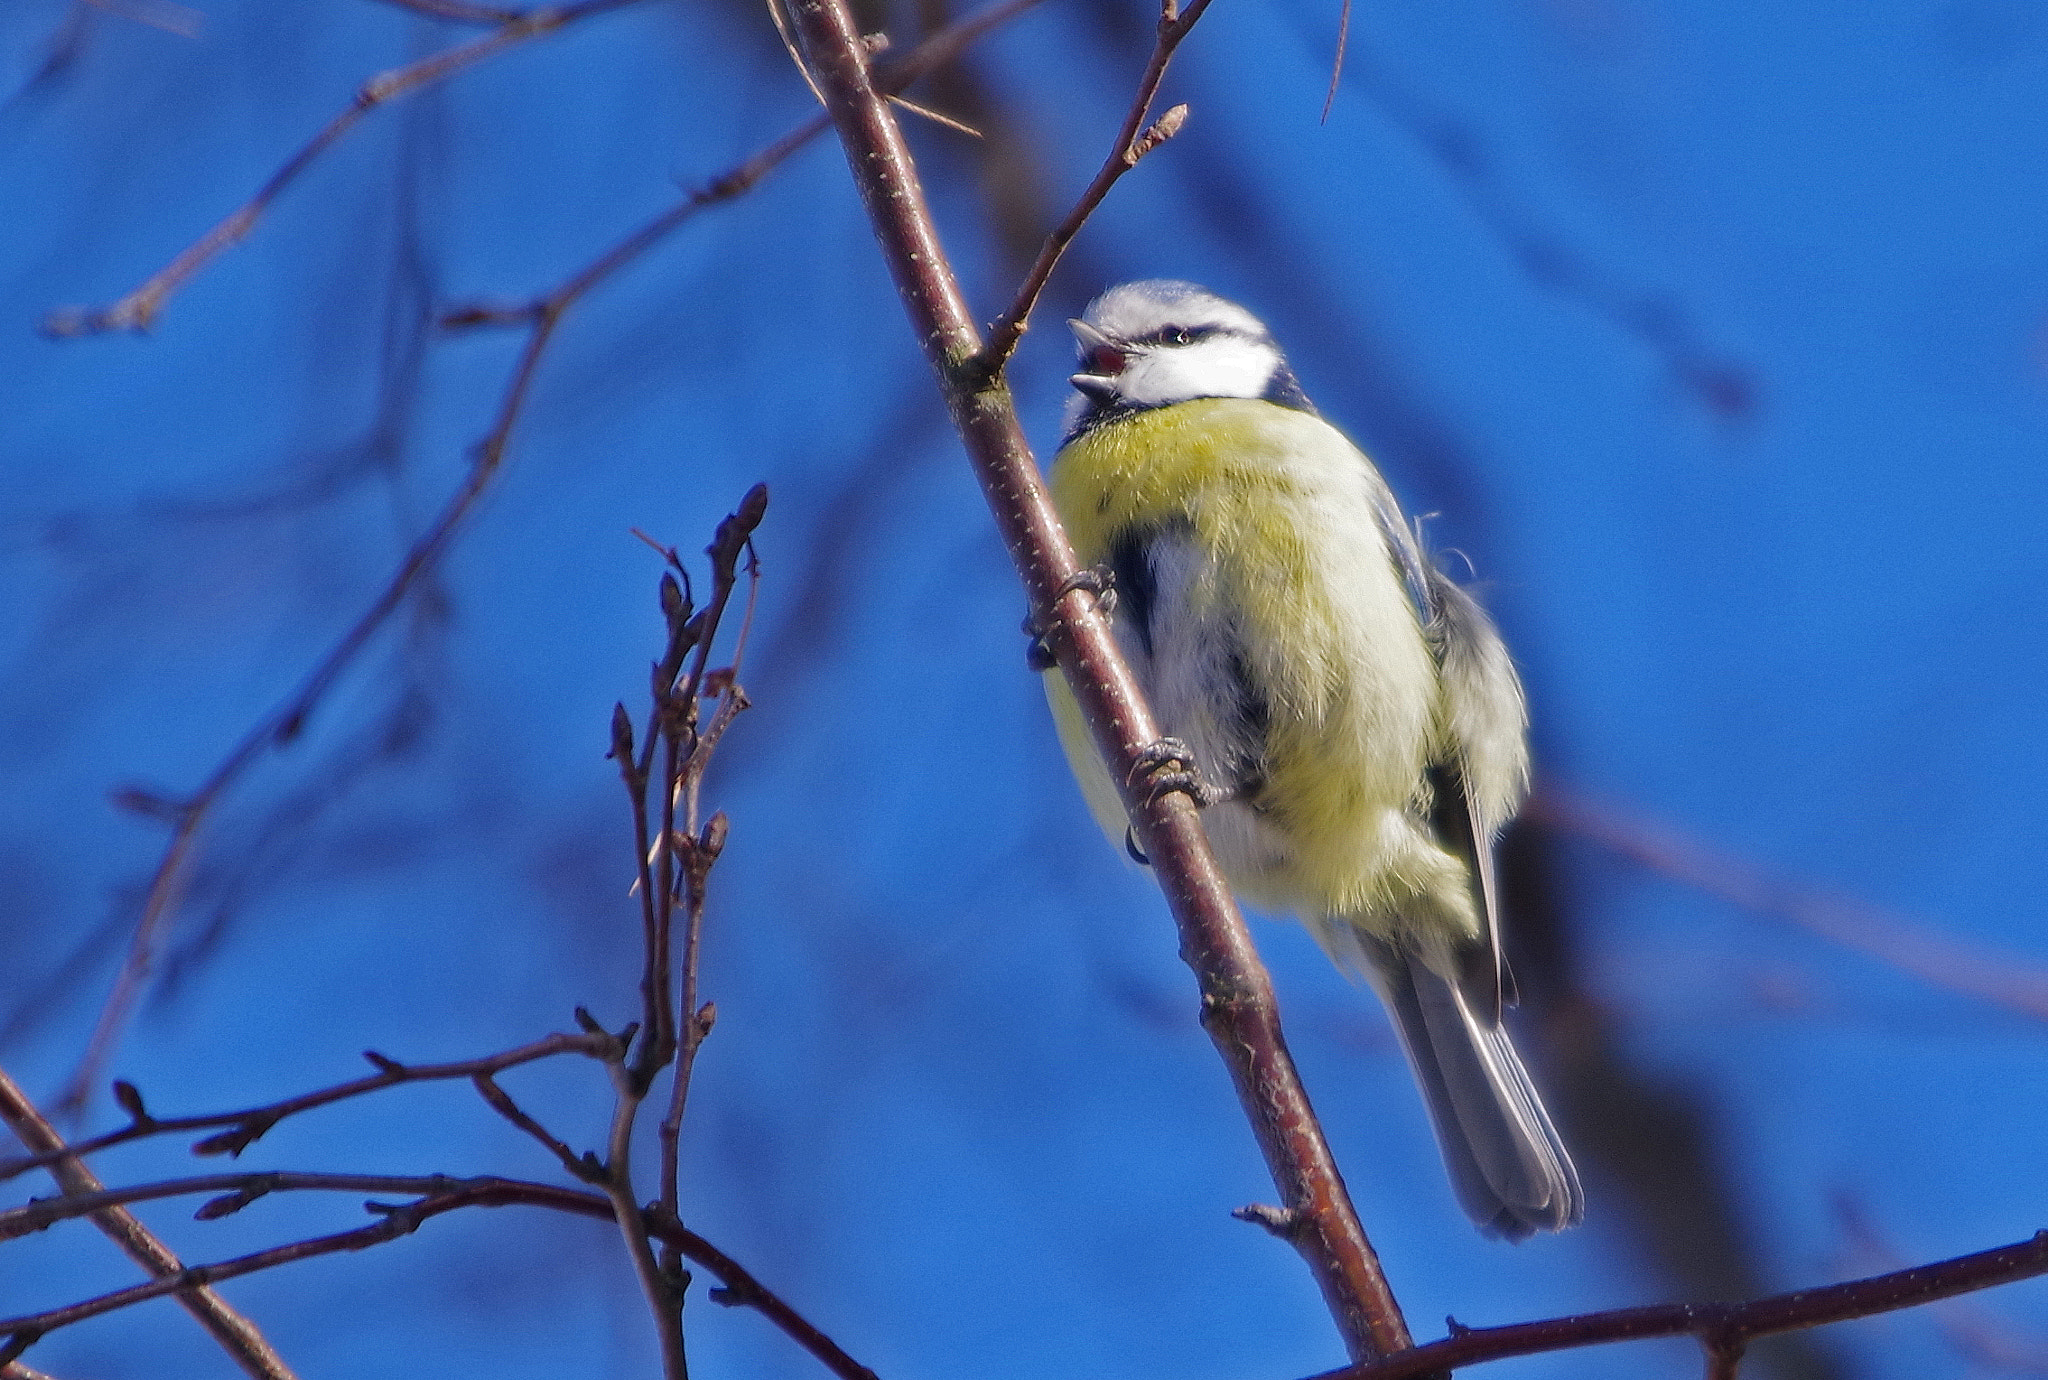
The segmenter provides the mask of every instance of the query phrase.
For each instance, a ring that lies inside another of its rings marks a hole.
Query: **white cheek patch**
[[[1186,346],[1160,346],[1137,353],[1117,382],[1122,399],[1141,406],[1155,406],[1204,397],[1257,398],[1264,396],[1280,360],[1270,343],[1224,334]]]

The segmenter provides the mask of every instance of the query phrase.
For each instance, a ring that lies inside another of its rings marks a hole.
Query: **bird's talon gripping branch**
[[[1134,788],[1142,780],[1146,786],[1145,799],[1148,804],[1155,803],[1167,793],[1187,794],[1200,809],[1235,798],[1235,790],[1215,785],[1203,778],[1187,744],[1178,738],[1166,737],[1155,741],[1140,749],[1135,762],[1126,777],[1126,784]]]
[[[1116,610],[1115,575],[1107,565],[1099,565],[1076,571],[1055,590],[1044,615],[1035,611],[1025,619],[1023,629],[1031,640],[1027,648],[1027,663],[1032,671],[1041,672],[1051,669],[1058,664],[1049,642],[1052,631],[1060,621],[1056,611],[1058,604],[1067,594],[1076,590],[1085,590],[1095,596],[1098,611],[1106,618]]]

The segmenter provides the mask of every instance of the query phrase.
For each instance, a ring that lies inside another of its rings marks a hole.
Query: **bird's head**
[[[1263,399],[1311,411],[1279,348],[1263,324],[1247,310],[1191,283],[1158,279],[1126,283],[1104,292],[1070,325],[1080,345],[1080,369],[1070,379],[1078,394],[1068,409],[1069,435],[1083,431],[1114,414],[1170,405],[1199,398]]]

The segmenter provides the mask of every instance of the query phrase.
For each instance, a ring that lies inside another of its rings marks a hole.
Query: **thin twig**
[[[494,32],[426,58],[376,75],[364,82],[348,105],[279,167],[251,198],[200,237],[144,283],[106,308],[67,308],[50,314],[42,325],[46,335],[72,337],[120,331],[147,331],[167,300],[223,252],[247,236],[275,200],[333,145],[374,109],[528,41],[552,33],[573,22],[633,0],[592,0],[585,4],[543,8],[503,16]]]
[[[687,1230],[664,1209],[657,1206],[647,1214],[649,1230],[673,1245],[690,1260],[706,1268],[719,1278],[723,1287],[710,1293],[712,1301],[727,1307],[751,1307],[762,1314],[843,1380],[879,1380],[873,1371],[855,1361],[830,1338],[753,1279],[751,1275],[702,1238]]]
[[[84,1210],[98,1228],[159,1282],[161,1293],[172,1293],[243,1371],[257,1380],[295,1380],[294,1373],[255,1325],[198,1280],[192,1280],[176,1254],[122,1206],[107,1204]],[[31,1153],[47,1161],[51,1173],[68,1196],[102,1193],[104,1185],[65,1144],[57,1132],[4,1070],[0,1070],[0,1116]],[[19,1334],[22,1329],[0,1326],[0,1332]]]
[[[2041,1231],[2027,1241],[1886,1274],[1733,1304],[1673,1304],[1627,1309],[1488,1328],[1453,1327],[1453,1335],[1383,1359],[1323,1373],[1310,1380],[1400,1380],[1487,1361],[1613,1342],[1686,1335],[1696,1336],[1711,1350],[1729,1351],[1754,1338],[1910,1308],[1941,1299],[2048,1274],[2048,1231]]]
[[[1141,753],[1159,734],[1092,594],[1068,582],[1078,569],[1021,430],[1008,391],[981,365],[982,343],[944,253],[895,117],[872,80],[864,46],[843,0],[797,0],[792,13],[906,311],[928,354],[1004,540],[1115,779],[1129,784],[1126,806],[1181,930],[1183,956],[1199,977],[1205,1025],[1226,1061],[1284,1203],[1288,1239],[1307,1260],[1354,1359],[1406,1349],[1410,1337],[1315,1118],[1281,1033],[1271,984],[1205,842],[1196,808],[1183,793],[1150,791]]]
[[[580,1156],[566,1143],[554,1135],[516,1103],[496,1082],[489,1073],[479,1073],[472,1080],[473,1085],[488,1104],[510,1123],[541,1144],[574,1176],[595,1183],[601,1176],[601,1172],[589,1156]]]
[[[607,1150],[605,1191],[641,1288],[655,1319],[665,1380],[687,1380],[688,1372],[681,1317],[683,1301],[682,1282],[663,1269],[649,1244],[647,1223],[636,1194],[631,1171],[631,1145],[637,1112],[646,1090],[621,1056],[610,1064],[617,1098]]]
[[[1194,0],[1183,10],[1177,10],[1175,0],[1165,0],[1153,51],[1108,158],[1065,219],[1051,232],[1010,306],[990,328],[988,341],[980,355],[980,364],[993,376],[1005,366],[1026,330],[1031,312],[1062,255],[1119,179],[1138,164],[1143,157],[1178,132],[1188,113],[1185,105],[1174,106],[1148,128],[1145,123],[1175,51],[1204,13],[1210,0]]]
[[[218,1195],[194,1215],[201,1220],[215,1220],[232,1214],[274,1193],[318,1191],[395,1195],[436,1196],[461,1190],[521,1186],[523,1181],[492,1176],[386,1175],[267,1170],[193,1176],[34,1200],[22,1206],[0,1212],[0,1241],[23,1237],[105,1208],[200,1194]]]
[[[724,847],[729,827],[722,811],[700,825],[700,785],[713,753],[734,719],[750,705],[738,680],[755,614],[761,573],[750,535],[765,509],[766,487],[756,486],[733,517],[735,540],[728,540],[725,526],[711,550],[715,580],[728,584],[725,595],[712,605],[723,615],[738,547],[745,546],[750,590],[731,662],[725,673],[717,711],[698,736],[679,778],[684,803],[682,833],[671,837],[671,848],[681,852],[685,922],[678,1007],[681,1025],[668,1106],[657,1130],[662,1150],[661,1205],[679,1217],[680,1135],[698,1051],[715,1023],[716,1007],[709,1001],[699,1005],[699,960],[709,874]],[[715,635],[715,626],[707,618],[706,643]],[[701,680],[692,683],[697,694],[705,689]]]
[[[121,969],[84,1054],[56,1106],[67,1115],[83,1107],[128,1021],[154,963],[158,941],[175,908],[200,831],[217,803],[267,751],[294,738],[336,681],[388,619],[435,568],[476,503],[496,475],[540,363],[562,318],[592,289],[630,264],[707,207],[740,197],[831,124],[819,114],[743,162],[693,189],[674,207],[624,238],[540,299],[514,310],[474,308],[452,314],[444,325],[517,324],[531,332],[503,393],[494,425],[479,444],[469,476],[405,556],[380,595],[289,698],[238,740],[198,790],[180,802],[130,795],[131,803],[173,820],[173,833],[155,869]],[[884,86],[899,90],[1042,0],[1007,0],[933,35],[887,69]],[[578,17],[631,0],[590,0],[559,13]]]
[[[1325,100],[1320,116],[1320,122],[1327,123],[1338,92],[1346,56],[1352,12],[1352,0],[1340,0],[1338,31],[1330,81]]]
[[[531,11],[474,4],[464,0],[382,0],[386,4],[429,17],[474,24],[499,25],[517,22]]]
[[[599,1193],[547,1184],[495,1177],[327,1175],[283,1170],[233,1175],[213,1175],[105,1191],[110,1205],[204,1193],[230,1193],[252,1202],[270,1192],[339,1191],[421,1195],[420,1211],[411,1225],[462,1207],[533,1206],[602,1221],[614,1220],[613,1203]],[[756,1310],[843,1380],[876,1380],[874,1373],[854,1360],[841,1347],[723,1251],[659,1210],[647,1215],[649,1232],[716,1276],[722,1287],[713,1300]],[[353,1233],[296,1243],[199,1270],[224,1271],[211,1277],[215,1280],[253,1272],[313,1255],[362,1248],[406,1233],[380,1223],[364,1230],[378,1234],[369,1240]],[[88,1200],[59,1199],[15,1210],[0,1221],[12,1221],[17,1213],[50,1212],[53,1221],[89,1212]],[[0,1334],[49,1331],[66,1323],[50,1321],[57,1311],[0,1320]],[[154,1289],[141,1296],[121,1290],[119,1300],[93,1310],[89,1317],[162,1295],[165,1289]]]
[[[517,1048],[484,1057],[450,1063],[405,1065],[376,1054],[367,1055],[380,1071],[367,1077],[239,1111],[160,1119],[147,1112],[134,1088],[124,1084],[116,1088],[132,1119],[129,1126],[31,1157],[0,1162],[0,1180],[70,1157],[81,1156],[146,1137],[222,1127],[231,1128],[194,1146],[195,1153],[237,1155],[283,1119],[312,1109],[402,1084],[452,1079],[471,1079],[560,1054],[577,1053],[602,1060],[613,1042],[609,1035],[556,1033]]]

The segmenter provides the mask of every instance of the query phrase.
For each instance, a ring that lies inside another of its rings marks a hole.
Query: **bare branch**
[[[229,1192],[254,1198],[272,1191],[337,1191],[421,1194],[420,1201],[395,1209],[373,1205],[386,1219],[359,1231],[298,1242],[211,1266],[192,1267],[184,1273],[196,1283],[210,1283],[318,1255],[363,1248],[404,1235],[429,1218],[464,1207],[535,1206],[602,1221],[614,1220],[613,1203],[598,1193],[534,1182],[494,1177],[336,1175],[273,1171],[246,1174],[206,1176],[102,1192],[108,1205],[201,1193]],[[755,1309],[842,1380],[876,1380],[875,1376],[731,1257],[660,1210],[648,1214],[648,1231],[720,1280],[717,1303]],[[171,1286],[153,1285],[122,1291],[64,1309],[0,1320],[0,1335],[44,1332],[172,1292]],[[80,1215],[68,1209],[88,1200],[57,1200],[17,1210],[0,1219],[11,1224],[19,1214],[48,1211],[60,1217]]]
[[[68,308],[53,313],[42,323],[45,334],[62,338],[121,331],[147,331],[166,301],[215,258],[247,236],[275,200],[326,151],[376,107],[452,75],[508,49],[554,31],[590,9],[583,7],[541,9],[503,21],[495,32],[417,62],[377,74],[361,85],[351,103],[282,165],[249,200],[199,238],[143,284],[105,308]]]
[[[688,1231],[664,1209],[656,1206],[648,1214],[649,1230],[675,1245],[688,1259],[707,1268],[720,1279],[723,1287],[711,1293],[712,1301],[728,1307],[750,1307],[761,1313],[843,1380],[878,1380],[874,1372],[854,1360],[829,1338],[752,1278],[747,1272],[704,1239]]]
[[[195,1153],[238,1155],[282,1119],[322,1106],[402,1084],[452,1079],[472,1079],[559,1054],[578,1053],[601,1060],[616,1042],[611,1036],[591,1033],[576,1035],[556,1033],[522,1047],[479,1058],[442,1064],[404,1065],[373,1052],[366,1055],[379,1071],[374,1075],[241,1111],[159,1119],[143,1109],[138,1095],[124,1084],[123,1102],[133,1119],[127,1127],[28,1158],[0,1162],[0,1181],[60,1159],[88,1154],[145,1137],[221,1127],[231,1128],[194,1146]]]
[[[295,1375],[255,1325],[198,1280],[191,1280],[180,1258],[126,1209],[113,1203],[86,1210],[96,1226],[158,1281],[157,1294],[172,1293],[245,1373],[259,1380],[295,1380]],[[0,1069],[0,1115],[30,1152],[48,1164],[51,1174],[67,1194],[88,1195],[103,1191],[103,1185],[68,1146],[6,1072]],[[24,1329],[0,1325],[0,1332],[19,1335]],[[10,1343],[10,1364],[20,1351]],[[47,1329],[33,1328],[35,1336]]]
[[[489,1073],[481,1073],[474,1076],[472,1083],[487,1103],[510,1123],[537,1141],[553,1155],[569,1173],[588,1182],[600,1182],[604,1173],[589,1154],[579,1156],[572,1148],[551,1133],[504,1092]]]
[[[2048,1273],[2048,1229],[2026,1241],[1892,1273],[1735,1304],[1658,1305],[1487,1328],[1454,1327],[1452,1336],[1379,1360],[1319,1374],[1310,1380],[1400,1380],[1493,1360],[1612,1342],[1687,1335],[1698,1337],[1711,1356],[1740,1355],[1741,1345],[1756,1337],[1819,1326],[1899,1310]]]
[[[622,1055],[610,1064],[618,1096],[608,1146],[604,1188],[639,1283],[653,1313],[662,1354],[664,1380],[687,1380],[688,1372],[681,1318],[683,1299],[682,1281],[663,1269],[649,1244],[647,1223],[635,1191],[631,1171],[631,1143],[637,1112],[646,1090],[635,1077]]]
[[[1178,132],[1188,113],[1185,105],[1174,106],[1147,129],[1145,122],[1174,53],[1208,7],[1209,0],[1196,0],[1178,13],[1172,0],[1167,0],[1158,25],[1157,39],[1136,94],[1108,158],[1065,219],[1051,232],[1011,305],[990,328],[988,343],[980,354],[980,364],[994,376],[1006,365],[1026,330],[1030,314],[1062,255],[1119,179],[1138,164],[1143,157]]]
[[[444,1175],[406,1176],[268,1170],[204,1175],[65,1195],[58,1198],[37,1200],[0,1213],[0,1240],[14,1239],[42,1231],[60,1222],[92,1214],[108,1207],[207,1193],[219,1195],[194,1214],[199,1220],[213,1220],[230,1215],[275,1192],[322,1191],[401,1195],[438,1196],[459,1191],[522,1186],[522,1181],[490,1176],[457,1177]]]
[[[1410,1337],[1352,1205],[1283,1040],[1269,979],[1206,845],[1196,808],[1183,794],[1147,790],[1142,752],[1159,734],[1092,594],[1070,582],[1078,570],[1021,431],[1010,396],[982,365],[982,343],[945,257],[900,130],[869,69],[868,54],[843,0],[796,0],[791,16],[822,89],[893,278],[943,390],[1003,537],[1115,779],[1127,783],[1126,805],[1182,932],[1182,953],[1201,981],[1204,1023],[1226,1061],[1294,1226],[1289,1238],[1309,1264],[1354,1358],[1388,1354],[1408,1347]]]
[[[1677,829],[1637,819],[1574,796],[1547,790],[1532,801],[1532,812],[1637,864],[1751,911],[1785,920],[1843,946],[1876,958],[1931,985],[2001,1007],[2037,1021],[2048,1021],[2048,968],[2026,956],[1977,945],[1869,903],[1771,873],[1733,855],[1721,854]]]
[[[517,22],[526,16],[530,11],[473,4],[466,0],[383,0],[383,3],[429,17],[474,24],[499,25]]]

